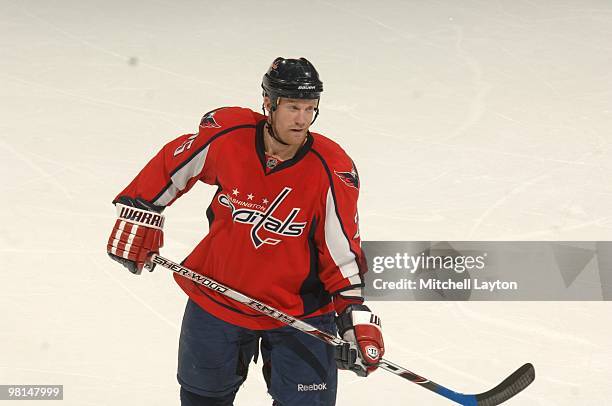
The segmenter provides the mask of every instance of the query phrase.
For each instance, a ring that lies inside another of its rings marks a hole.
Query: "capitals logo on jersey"
[[[307,222],[293,222],[301,208],[292,208],[288,216],[284,219],[279,219],[273,216],[273,214],[287,196],[293,190],[287,186],[274,199],[270,205],[262,211],[255,208],[236,208],[232,198],[224,194],[219,195],[218,200],[221,205],[229,208],[232,212],[232,219],[236,222],[251,225],[250,237],[255,248],[260,248],[263,244],[276,245],[282,241],[281,239],[261,237],[260,232],[264,230],[280,236],[295,237],[301,235],[307,223]]]
[[[344,172],[334,171],[337,176],[347,185],[354,188],[359,189],[359,178],[356,170],[354,166],[353,165],[350,172]]]
[[[214,116],[216,111],[212,111],[203,116],[200,123],[200,127],[205,128],[219,128],[221,127],[215,120]]]

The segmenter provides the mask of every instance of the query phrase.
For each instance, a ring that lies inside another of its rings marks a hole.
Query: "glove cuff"
[[[164,215],[151,211],[129,206],[117,202],[116,206],[118,218],[131,223],[161,230],[163,230],[164,221],[165,219]]]
[[[335,319],[338,330],[339,336],[342,337],[347,330],[353,329],[355,324],[356,324],[353,315],[357,316],[357,312],[367,312],[371,314],[371,312],[367,305],[360,304],[351,304],[340,314]]]

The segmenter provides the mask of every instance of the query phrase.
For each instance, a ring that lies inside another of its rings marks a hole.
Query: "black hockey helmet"
[[[323,85],[315,68],[306,58],[292,59],[288,59],[281,57],[277,57],[273,62],[263,78],[262,82],[263,94],[271,99],[272,111],[276,110],[279,97],[298,99],[320,99],[320,94],[323,90]]]

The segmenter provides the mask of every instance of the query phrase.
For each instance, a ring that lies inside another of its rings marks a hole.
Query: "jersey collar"
[[[271,170],[267,171],[266,164],[266,160],[264,140],[264,127],[267,119],[263,119],[257,123],[256,130],[256,145],[255,145],[258,157],[265,175],[268,175],[279,171],[288,167],[292,166],[298,162],[309,152],[314,141],[312,134],[308,131],[306,142],[301,146],[293,157],[280,163]]]

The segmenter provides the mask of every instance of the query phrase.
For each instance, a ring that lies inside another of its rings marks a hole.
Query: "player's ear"
[[[264,108],[269,112],[270,112],[271,106],[271,101],[269,97],[268,96],[264,96],[263,100]]]

